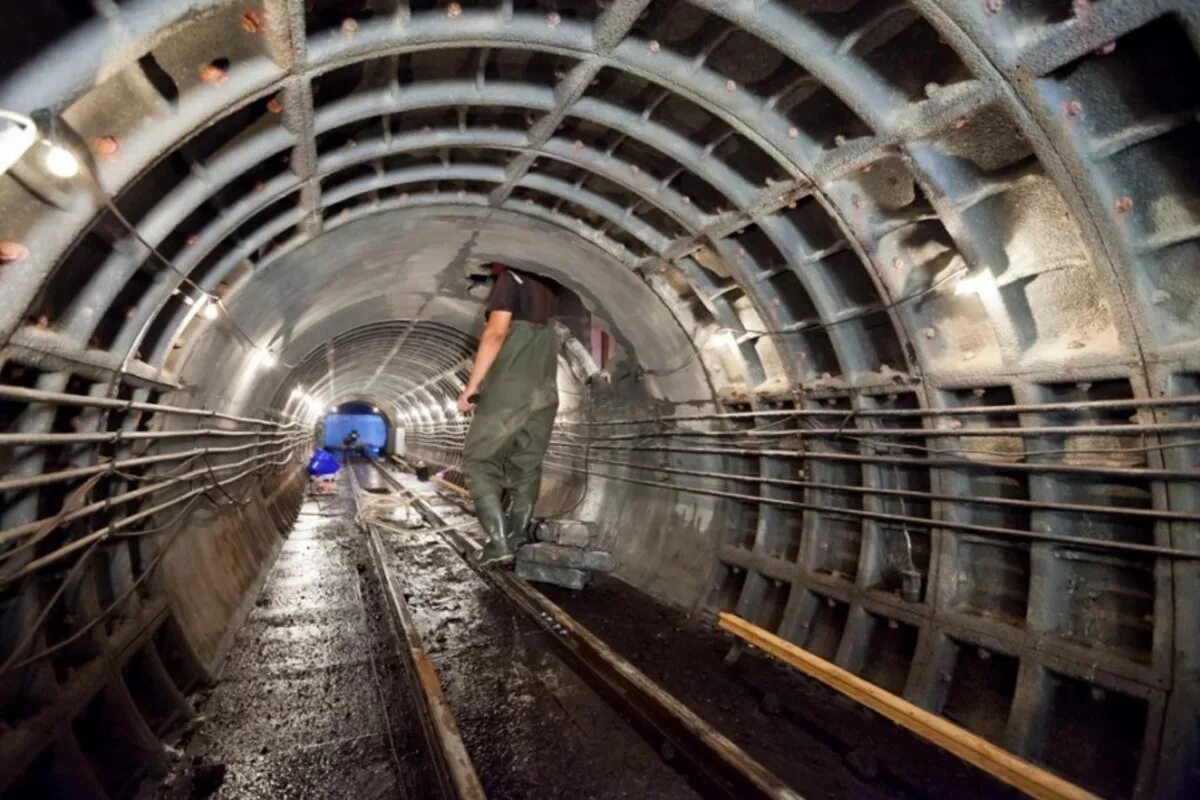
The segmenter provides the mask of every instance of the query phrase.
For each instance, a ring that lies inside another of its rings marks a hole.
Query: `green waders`
[[[511,560],[515,548],[523,543],[540,487],[542,461],[546,451],[558,405],[556,376],[559,341],[553,326],[513,320],[500,351],[481,388],[480,397],[464,444],[463,473],[487,541],[480,563],[498,563]],[[506,512],[502,504],[502,494],[507,488],[510,503]]]

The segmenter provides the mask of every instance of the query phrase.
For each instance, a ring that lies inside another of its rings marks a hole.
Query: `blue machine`
[[[381,416],[376,414],[344,414],[334,413],[326,416],[324,424],[325,431],[323,445],[335,451],[339,451],[346,436],[354,429],[358,432],[358,445],[371,455],[377,455],[387,444],[387,424]]]

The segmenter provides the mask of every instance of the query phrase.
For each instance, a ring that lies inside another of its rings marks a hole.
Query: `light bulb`
[[[76,157],[69,151],[57,145],[51,145],[45,156],[45,164],[49,172],[59,178],[67,179],[75,177],[79,172],[80,166]]]

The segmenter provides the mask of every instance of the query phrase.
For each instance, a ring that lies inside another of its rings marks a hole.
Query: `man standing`
[[[525,538],[540,488],[542,461],[547,448],[558,405],[557,377],[558,336],[550,320],[557,314],[561,286],[547,279],[493,262],[492,273],[495,281],[485,312],[486,321],[467,386],[458,399],[458,409],[464,413],[475,411],[464,445],[463,473],[487,541],[480,558],[481,565],[509,563]],[[507,512],[503,505],[502,493],[507,489],[509,496]]]

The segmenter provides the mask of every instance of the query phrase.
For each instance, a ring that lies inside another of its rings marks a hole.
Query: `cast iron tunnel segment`
[[[682,758],[683,766],[707,795],[716,797],[800,800],[800,795],[752,757],[658,685],[527,582],[505,569],[480,569],[475,562],[477,546],[457,528],[448,524],[422,497],[399,482],[380,460],[371,460],[374,467],[395,492],[405,497],[473,570],[547,634],[576,670],[658,744],[665,742]]]

